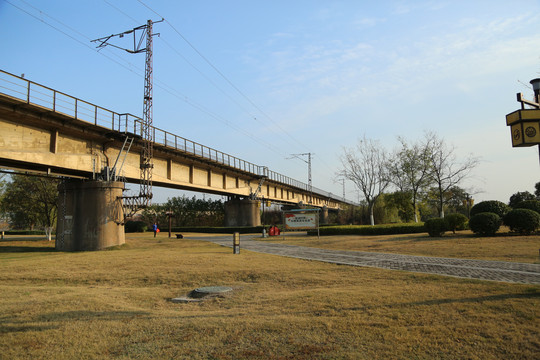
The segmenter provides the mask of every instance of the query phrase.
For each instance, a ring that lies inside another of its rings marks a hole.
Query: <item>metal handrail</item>
[[[88,123],[122,133],[129,133],[142,136],[142,118],[128,113],[118,113],[67,94],[20,77],[0,69],[0,93],[16,98],[30,104],[40,106],[57,113],[63,114]],[[158,128],[152,126],[151,131],[153,143],[192,155],[245,172],[252,174],[258,177],[264,176],[273,181],[285,184],[304,191],[309,191],[308,185],[304,183],[267,169],[267,167],[255,164],[192,141]],[[313,194],[343,202],[343,199],[339,199],[330,193],[313,187]]]

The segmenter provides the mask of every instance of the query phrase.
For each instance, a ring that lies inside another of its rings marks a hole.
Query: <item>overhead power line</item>
[[[37,16],[31,12],[17,5],[11,0],[4,0],[10,5],[29,16],[82,45],[91,50],[96,52],[139,77],[143,78],[144,74],[137,70],[135,65],[119,55],[119,54],[106,49],[107,54],[92,47],[88,43],[91,38],[72,27],[23,0],[18,0],[40,14]],[[203,105],[196,102],[159,79],[155,79],[157,87],[167,92],[188,105],[217,120],[248,137],[277,154],[282,158],[286,156],[282,151],[270,142],[258,137],[251,132],[253,131],[244,130],[210,110]],[[279,130],[294,142],[294,145],[299,145],[308,148],[302,144],[278,124],[235,85],[206,57],[168,21],[164,20],[173,30],[179,36],[221,77],[236,91],[275,126]],[[201,74],[228,98],[241,108],[254,120],[263,123],[261,119],[257,117],[229,95],[225,91],[221,89],[199,70],[194,65],[190,64],[193,68]],[[125,16],[133,21],[138,21],[126,12],[115,6],[108,1],[104,0],[104,2]],[[162,39],[161,40],[187,62],[189,63],[172,45]],[[142,1],[137,1],[153,13],[161,17],[157,12],[152,9]],[[55,25],[43,18],[47,18],[60,25]],[[319,157],[318,157],[325,166],[331,168]],[[85,41],[80,40],[84,37]]]
[[[188,45],[199,56],[221,77],[250,104],[262,114],[266,118],[276,126],[281,132],[289,137],[293,142],[296,146],[298,144],[307,149],[309,148],[302,143],[302,142],[295,138],[275,121],[264,111],[256,104],[240,89],[224,74],[185,37],[175,26],[165,19],[165,21]],[[161,15],[141,0],[136,0],[141,4],[156,15],[162,17],[164,16]],[[255,116],[253,120],[258,120]]]

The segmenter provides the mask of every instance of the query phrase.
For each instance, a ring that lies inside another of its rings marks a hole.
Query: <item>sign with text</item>
[[[284,213],[285,221],[285,228],[290,230],[313,229],[318,229],[318,213]]]

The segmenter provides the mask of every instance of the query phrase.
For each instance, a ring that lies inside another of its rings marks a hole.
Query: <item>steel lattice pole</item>
[[[144,205],[149,205],[152,197],[152,175],[153,141],[152,126],[153,108],[152,104],[153,88],[152,50],[152,41],[153,37],[152,28],[152,21],[148,20],[146,28],[146,44],[145,83],[144,91],[143,114],[142,134],[143,140],[143,147],[141,163],[141,177],[140,192]]]

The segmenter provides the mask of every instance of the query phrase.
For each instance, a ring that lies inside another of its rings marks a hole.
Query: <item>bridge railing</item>
[[[134,115],[125,113],[118,113],[58,91],[4,71],[0,69],[0,92],[11,97],[24,101],[29,104],[36,105],[61,114],[118,132],[142,136],[142,127],[143,119]],[[270,170],[266,167],[255,164],[181,137],[153,126],[151,132],[154,143],[230,167],[259,176],[264,176],[271,180],[291,186],[305,191],[309,191],[308,185],[304,183]],[[317,195],[326,198],[337,199],[330,193],[313,187],[312,192]]]

